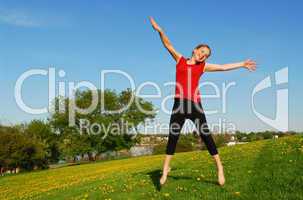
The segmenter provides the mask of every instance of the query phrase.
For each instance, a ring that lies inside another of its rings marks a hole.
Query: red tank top
[[[186,63],[186,59],[182,56],[179,61],[176,65],[176,80],[175,97],[178,98],[183,98],[191,100],[195,102],[199,102],[201,101],[199,88],[198,89],[199,81],[199,80],[201,76],[204,72],[205,62],[198,64],[191,65]]]

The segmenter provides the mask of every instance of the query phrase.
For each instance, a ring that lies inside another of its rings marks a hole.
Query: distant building
[[[227,146],[232,146],[236,144],[236,141],[231,141],[227,143],[226,142]]]
[[[238,144],[244,144],[248,142],[240,142],[236,141],[235,136],[231,136],[230,139],[230,141],[225,144],[228,146],[232,146]],[[242,137],[245,139],[246,139],[246,137]]]

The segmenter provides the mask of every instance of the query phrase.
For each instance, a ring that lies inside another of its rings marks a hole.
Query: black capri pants
[[[174,103],[170,119],[169,128],[169,135],[167,144],[166,149],[166,155],[172,155],[174,154],[181,130],[186,119],[190,119],[195,125],[198,131],[199,135],[205,144],[210,155],[214,155],[218,154],[218,152],[215,143],[209,130],[204,112],[202,107],[201,102],[195,102],[188,99],[174,98]]]

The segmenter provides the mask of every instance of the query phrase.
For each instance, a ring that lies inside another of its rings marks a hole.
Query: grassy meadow
[[[172,161],[172,170],[165,185],[160,188],[158,181],[161,175],[161,169],[164,155],[145,156],[127,159],[99,162],[19,174],[0,177],[0,199],[109,199],[113,200],[118,199],[255,199],[303,199],[303,137],[297,135],[268,140],[259,141],[228,147],[218,148],[225,170],[226,183],[224,187],[217,186],[216,168],[207,151],[198,151],[182,153],[176,153]]]

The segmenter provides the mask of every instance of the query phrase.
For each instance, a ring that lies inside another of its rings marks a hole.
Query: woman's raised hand
[[[152,17],[149,17],[151,23],[153,28],[157,31],[160,32],[162,31],[160,27]]]
[[[255,71],[256,69],[256,62],[252,60],[249,59],[243,62],[243,66],[249,70],[250,71]]]

